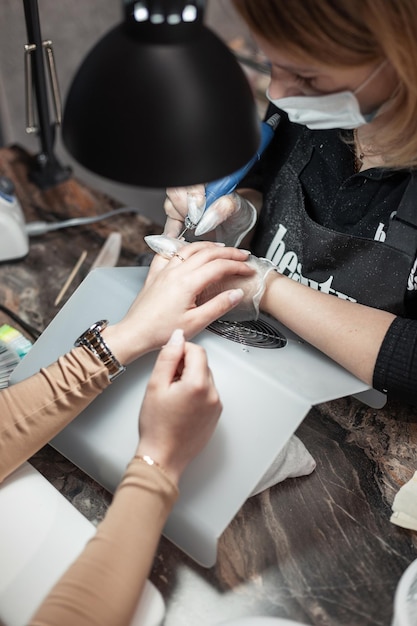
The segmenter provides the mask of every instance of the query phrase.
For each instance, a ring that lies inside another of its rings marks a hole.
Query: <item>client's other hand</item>
[[[162,348],[149,381],[139,417],[139,431],[140,439],[137,451],[139,455],[147,455],[160,464],[176,485],[187,464],[205,447],[213,432],[222,410],[222,406],[208,364],[205,350],[200,346],[185,341],[182,330],[177,329],[173,333],[168,343]]]

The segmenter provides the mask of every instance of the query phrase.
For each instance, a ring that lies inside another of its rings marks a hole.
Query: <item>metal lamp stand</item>
[[[26,107],[26,133],[35,133],[39,136],[41,150],[34,158],[33,166],[29,173],[31,180],[39,187],[43,189],[53,186],[68,179],[71,173],[70,168],[60,164],[54,153],[55,129],[61,122],[61,102],[51,40],[42,41],[37,0],[23,0],[28,42],[25,46]],[[55,113],[55,122],[51,122],[49,108],[48,91],[45,67],[45,59],[46,57],[53,102]]]

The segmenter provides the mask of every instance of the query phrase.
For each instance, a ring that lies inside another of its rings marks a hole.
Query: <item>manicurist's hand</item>
[[[164,204],[164,209],[167,217],[164,230],[164,235],[175,238],[181,233],[184,228],[184,222],[186,217],[193,208],[193,206],[200,206],[204,211],[205,205],[205,187],[203,184],[184,187],[167,188],[166,192],[166,196]],[[201,214],[196,216],[197,222],[200,218]]]
[[[260,302],[266,288],[268,277],[272,272],[276,273],[276,266],[269,260],[251,255],[245,263],[252,267],[254,271],[252,275],[248,276],[237,276],[227,277],[223,283],[212,283],[199,297],[198,303],[202,303],[207,299],[212,297],[221,290],[225,290],[232,287],[241,289],[243,293],[243,297],[235,307],[227,312],[221,318],[225,320],[238,322],[257,319],[260,311]]]
[[[168,188],[164,207],[167,217],[164,234],[170,237],[177,237],[184,228],[184,221],[187,215],[191,217],[196,226],[194,233],[195,237],[200,237],[214,231],[216,240],[224,243],[228,246],[238,246],[256,223],[257,215],[256,205],[260,205],[260,194],[251,190],[246,190],[245,196],[236,192],[220,197],[205,210],[205,188],[202,184],[191,187]],[[202,207],[200,213],[195,207]],[[193,214],[196,218],[194,221]]]
[[[173,330],[179,327],[183,328],[187,339],[193,337],[213,321],[222,316],[239,303],[243,295],[242,291],[231,285],[202,304],[198,307],[198,297],[210,284],[224,281],[227,276],[251,276],[255,270],[245,263],[249,253],[242,250],[220,246],[210,242],[198,242],[182,247],[179,255],[174,255],[168,260],[157,254],[153,261],[144,286],[136,298],[125,317],[118,323],[108,327],[103,332],[103,336],[109,347],[121,363],[126,365],[145,353],[159,348],[167,342]]]
[[[139,422],[140,440],[136,454],[149,456],[163,468],[176,485],[187,464],[205,447],[213,433],[222,410],[222,406],[208,364],[205,350],[200,346],[185,341],[182,330],[176,329],[170,339],[160,352],[149,381],[140,413]]]

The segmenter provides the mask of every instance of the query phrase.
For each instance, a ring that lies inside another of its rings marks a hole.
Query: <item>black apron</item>
[[[408,280],[416,258],[417,246],[417,175],[412,175],[395,216],[389,223],[385,241],[377,241],[338,232],[320,225],[310,218],[305,207],[303,189],[298,177],[309,162],[314,148],[311,144],[307,145],[302,135],[297,142],[264,198],[264,206],[254,238],[252,248],[254,255],[267,257],[277,265],[280,272],[302,283],[321,291],[400,315],[404,315]]]

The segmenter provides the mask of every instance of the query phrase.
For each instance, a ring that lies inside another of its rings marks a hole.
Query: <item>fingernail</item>
[[[171,336],[166,345],[180,345],[185,342],[184,341],[184,331],[181,329],[175,329],[171,335]]]
[[[232,304],[234,305],[238,303],[242,300],[244,294],[243,289],[239,288],[233,290],[229,292],[229,298]]]
[[[165,235],[149,235],[144,237],[144,239],[148,246],[155,252],[168,259],[169,259],[183,247],[187,243],[183,240],[179,240]]]

